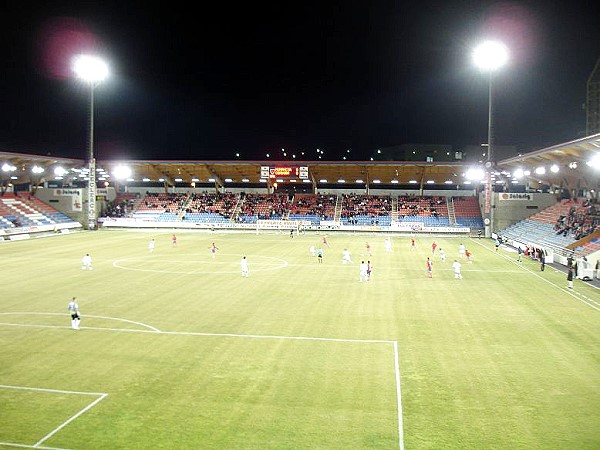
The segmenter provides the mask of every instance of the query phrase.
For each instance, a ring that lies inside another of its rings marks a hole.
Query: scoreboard
[[[308,179],[308,166],[277,166],[273,167],[267,166],[261,166],[261,178],[293,178]]]

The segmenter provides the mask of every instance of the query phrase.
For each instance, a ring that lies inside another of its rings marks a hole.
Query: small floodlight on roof
[[[54,171],[54,175],[58,177],[60,177],[64,176],[67,172],[62,166],[57,166],[59,167],[55,167]]]
[[[484,169],[480,168],[471,168],[469,169],[468,169],[465,175],[465,176],[468,180],[479,181],[483,179],[485,175]]]
[[[588,161],[586,163],[588,166],[596,169],[600,169],[600,154],[597,153]]]
[[[127,166],[122,165],[118,165],[120,166],[116,166],[113,170],[112,173],[115,177],[116,178],[121,180],[130,178],[132,173],[131,168]]]

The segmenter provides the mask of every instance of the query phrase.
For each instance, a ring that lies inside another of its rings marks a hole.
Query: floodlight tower
[[[109,73],[108,66],[101,58],[90,55],[77,55],[73,61],[73,70],[78,78],[89,84],[90,92],[89,125],[88,158],[88,196],[87,219],[87,226],[90,231],[96,229],[97,224],[96,201],[96,170],[94,150],[94,92],[96,87],[108,77]]]
[[[492,182],[492,173],[494,164],[493,155],[494,125],[493,106],[493,74],[499,69],[507,63],[508,59],[508,49],[502,42],[496,41],[485,41],[476,47],[473,53],[473,60],[476,66],[488,74],[488,140],[487,161],[485,164],[486,172],[484,220],[485,228],[485,236],[489,238],[494,231],[493,221],[494,217],[494,196]]]

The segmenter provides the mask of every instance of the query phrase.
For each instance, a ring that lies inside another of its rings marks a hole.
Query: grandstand
[[[18,228],[41,227],[46,225],[71,224],[77,223],[64,214],[58,211],[31,195],[18,195],[11,193],[4,193],[0,198],[0,228]]]

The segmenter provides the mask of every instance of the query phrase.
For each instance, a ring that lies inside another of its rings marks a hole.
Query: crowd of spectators
[[[136,201],[139,197],[139,194],[119,194],[112,202],[108,204],[103,213],[104,217],[113,217],[117,218],[122,217],[127,217],[134,210]]]
[[[243,202],[241,207],[240,216],[256,217],[264,220],[273,219],[275,220],[283,218],[287,213],[289,209],[289,198],[287,194],[273,194],[269,195],[265,194],[243,194]]]
[[[560,215],[557,220],[554,226],[557,235],[570,236],[577,240],[581,239],[586,236],[592,233],[600,227],[600,207],[595,199],[586,199],[580,205],[577,199],[570,200],[573,204],[566,215]]]
[[[204,192],[200,193],[192,193],[185,209],[185,214],[194,213],[215,213],[220,215],[225,218],[230,219],[233,215],[239,199],[238,194],[228,193],[212,193]]]
[[[448,215],[447,208],[447,202],[445,197],[433,196],[425,196],[406,195],[398,197],[398,212],[399,218],[406,216],[428,216],[435,217]]]
[[[352,194],[343,194],[342,199],[342,208],[341,217],[346,220],[349,224],[359,224],[355,217],[357,216],[370,217],[373,224],[377,224],[379,216],[391,216],[392,210],[392,200],[390,196],[365,195],[350,193]]]
[[[177,213],[182,210],[183,207],[187,201],[188,195],[187,193],[157,193],[147,192],[137,209],[139,211],[151,211],[164,212]]]
[[[336,195],[330,194],[326,195],[322,194],[296,194],[290,207],[290,213],[294,214],[318,216],[322,220],[334,220],[335,212],[337,198]]]

